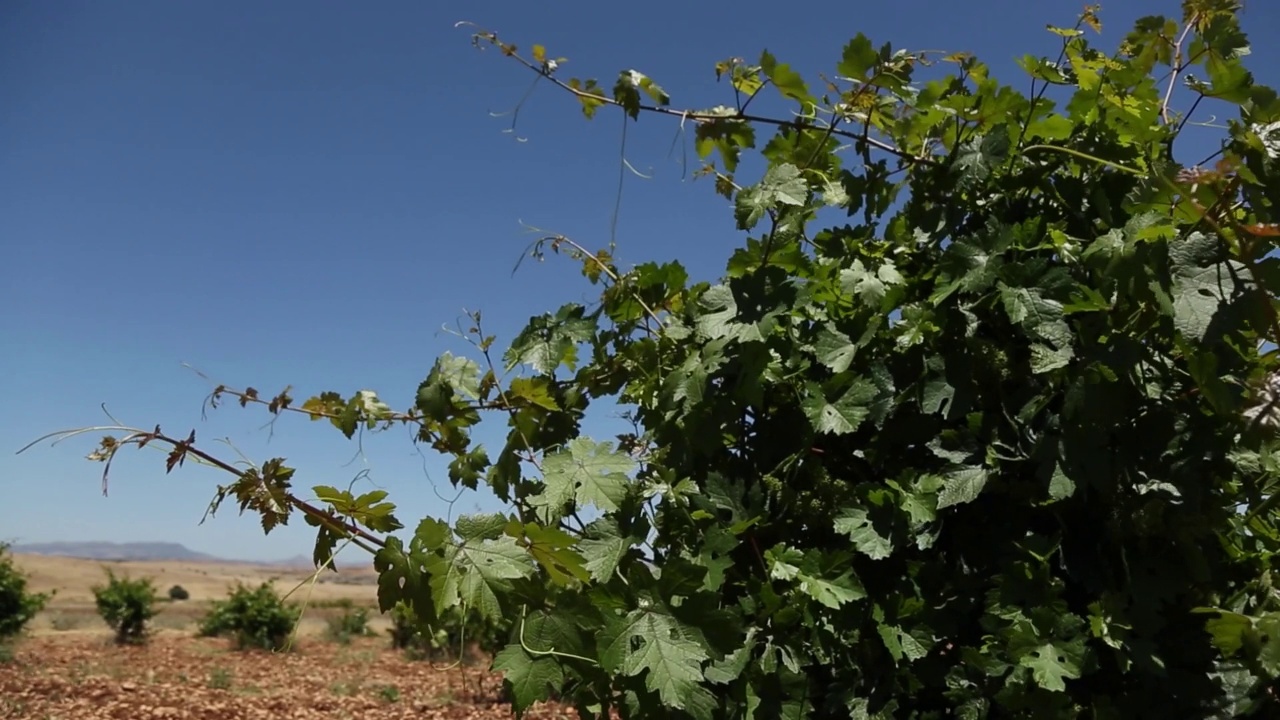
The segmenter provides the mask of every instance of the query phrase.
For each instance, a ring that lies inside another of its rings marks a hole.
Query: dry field
[[[225,642],[163,631],[144,647],[117,647],[104,635],[47,635],[27,638],[17,646],[15,659],[0,669],[0,718],[23,720],[168,720],[189,719],[212,720],[336,719],[389,720],[404,718],[496,719],[513,717],[508,705],[496,701],[501,679],[484,671],[482,666],[444,666],[410,661],[391,651],[383,638],[357,640],[346,646],[315,640],[303,641],[292,653],[232,652]],[[542,720],[569,717],[568,713],[547,705],[530,712],[527,717]]]
[[[485,671],[485,664],[446,666],[425,661],[411,661],[391,650],[384,629],[391,624],[376,612],[375,576],[367,570],[342,572],[314,585],[294,650],[284,653],[232,651],[226,640],[195,637],[194,627],[212,600],[224,598],[237,581],[253,585],[275,578],[277,590],[286,592],[311,577],[306,570],[231,563],[171,562],[104,562],[17,554],[14,562],[30,576],[29,587],[37,591],[57,590],[56,596],[14,649],[14,659],[0,667],[0,718],[28,720],[91,720],[102,718],[129,720],[323,718],[511,718],[509,706],[497,701],[501,680]],[[122,575],[153,577],[162,597],[176,583],[191,592],[190,601],[161,603],[151,643],[141,647],[116,647],[109,630],[95,612],[91,587],[104,581],[103,565]],[[321,634],[337,600],[372,608],[374,637],[358,638],[345,645],[329,641]],[[533,718],[561,718],[569,715],[550,705],[528,715]],[[289,600],[304,601],[310,588],[304,584]]]
[[[28,588],[35,592],[57,591],[51,602],[29,627],[32,634],[99,632],[106,629],[95,610],[92,586],[105,583],[105,568],[109,568],[118,576],[151,577],[162,598],[166,599],[153,623],[159,629],[190,630],[214,600],[224,599],[237,582],[253,587],[270,580],[281,594],[294,591],[288,601],[309,604],[299,630],[300,635],[312,635],[322,630],[334,604],[345,599],[373,610],[371,626],[380,633],[390,624],[376,612],[376,576],[368,565],[340,566],[340,572],[325,571],[315,583],[310,582],[313,572],[305,568],[265,566],[230,562],[153,561],[104,561],[36,555],[13,554],[14,564],[29,577]],[[167,590],[178,584],[190,593],[190,600],[167,603]]]

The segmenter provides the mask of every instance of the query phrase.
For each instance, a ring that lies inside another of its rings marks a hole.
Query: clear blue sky
[[[895,47],[977,51],[1008,82],[1026,81],[1011,61],[1022,54],[1057,54],[1045,22],[1070,26],[1083,3],[1016,0],[853,2],[801,7],[773,2],[620,4],[603,2],[223,2],[6,0],[0,9],[0,389],[6,401],[0,413],[0,537],[29,542],[61,540],[173,541],[227,557],[276,558],[310,552],[311,533],[301,521],[264,539],[254,517],[238,518],[233,506],[197,527],[220,474],[191,466],[166,477],[159,453],[130,451],[117,458],[109,498],[99,494],[99,466],[83,460],[94,438],[13,452],[46,431],[104,422],[100,402],[126,423],[184,435],[194,427],[204,448],[235,458],[216,438],[227,438],[256,462],[281,454],[298,469],[298,486],[345,484],[363,468],[400,503],[405,524],[447,511],[430,484],[450,494],[443,460],[419,457],[404,431],[365,439],[365,455],[326,425],[288,416],[268,440],[265,412],[225,406],[202,421],[199,407],[210,386],[180,364],[192,363],[218,381],[273,393],[291,383],[299,400],[322,390],[375,389],[394,407],[405,408],[436,355],[468,348],[441,330],[466,308],[483,310],[489,329],[507,341],[533,313],[590,297],[591,289],[565,261],[512,268],[530,237],[519,222],[567,234],[593,248],[608,243],[618,172],[619,117],[611,112],[586,123],[569,97],[544,87],[520,114],[521,144],[502,132],[510,120],[488,115],[514,106],[532,77],[493,51],[478,53],[455,21],[472,19],[525,48],[537,42],[570,59],[565,73],[597,76],[608,87],[619,70],[633,67],[654,76],[682,107],[731,103],[727,87],[715,84],[713,63],[734,54],[753,59],[766,47],[810,77],[831,70],[843,44],[858,31]],[[672,121],[645,117],[629,136],[628,159],[654,179],[628,178],[617,238],[623,263],[680,258],[697,278],[714,279],[740,236],[708,182],[682,182]],[[1280,4],[1252,0],[1244,20],[1255,45],[1250,67],[1273,85],[1280,58],[1268,42],[1280,24]],[[1178,13],[1177,0],[1115,0],[1103,4],[1104,47],[1111,49],[1138,15]],[[467,493],[454,512],[497,509],[491,498]]]

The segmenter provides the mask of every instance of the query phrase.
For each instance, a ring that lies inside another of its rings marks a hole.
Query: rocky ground
[[[139,647],[117,647],[101,635],[31,636],[17,645],[9,662],[0,666],[0,718],[43,720],[152,720],[202,719],[217,720],[343,718],[371,720],[406,718],[512,718],[510,706],[497,701],[502,679],[485,671],[483,665],[453,667],[411,660],[389,649],[386,638],[357,639],[346,645],[309,639],[290,653],[233,652],[224,640],[196,638],[177,633],[155,637],[150,644]],[[527,717],[547,720],[572,717],[571,712],[547,705],[530,712]]]

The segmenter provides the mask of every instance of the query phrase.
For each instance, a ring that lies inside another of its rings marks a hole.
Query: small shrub
[[[27,576],[14,566],[7,543],[0,543],[0,643],[21,633],[28,622],[43,609],[52,595],[51,593],[32,593],[27,590]]]
[[[378,692],[380,699],[384,702],[389,704],[397,702],[400,697],[400,693],[397,687],[389,685],[381,688]]]
[[[117,642],[133,644],[145,642],[147,634],[147,624],[156,613],[154,606],[158,598],[151,578],[132,579],[127,577],[117,577],[112,570],[106,569],[108,580],[107,585],[93,587],[98,613],[115,632]]]
[[[15,653],[13,645],[11,641],[6,639],[7,640],[0,640],[0,665],[4,665],[12,663],[15,658]]]
[[[408,606],[403,603],[399,603],[391,609],[392,627],[387,631],[391,638],[392,649],[403,650],[410,660],[426,659],[438,655],[445,646],[447,635],[443,630],[428,632],[418,623]]]
[[[346,645],[354,637],[362,637],[372,634],[368,626],[368,610],[364,608],[355,608],[348,602],[344,607],[341,614],[327,618],[327,636],[333,641]]]
[[[451,609],[428,625],[419,621],[405,603],[399,603],[391,611],[392,628],[388,629],[394,649],[403,650],[410,659],[430,659],[444,657],[465,657],[467,648],[474,647],[491,656],[506,645],[510,636],[512,626],[511,621],[484,619],[477,613],[471,612],[464,615],[458,608]]]
[[[228,670],[218,666],[211,671],[207,684],[210,689],[214,689],[225,690],[231,688],[233,681],[233,674]]]
[[[168,596],[171,601],[184,601],[190,599],[190,594],[186,589],[179,585],[175,585],[169,589]]]
[[[231,636],[237,649],[254,648],[273,650],[283,649],[300,614],[295,606],[284,602],[269,583],[264,583],[254,590],[238,584],[226,600],[215,601],[210,611],[202,620],[198,628],[198,634],[205,637]]]

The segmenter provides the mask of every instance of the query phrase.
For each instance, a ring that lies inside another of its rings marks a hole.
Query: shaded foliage
[[[476,612],[465,612],[460,608],[452,608],[436,617],[424,619],[417,616],[407,604],[400,602],[390,609],[389,614],[393,626],[387,630],[393,648],[403,650],[413,659],[469,659],[469,649],[474,649],[487,656],[491,657],[503,649],[510,640],[514,624],[510,619],[486,617]]]

